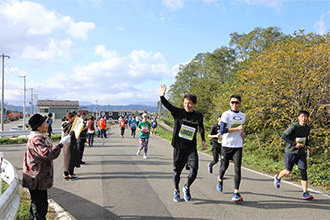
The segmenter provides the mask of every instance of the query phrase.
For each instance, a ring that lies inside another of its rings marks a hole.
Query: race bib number
[[[179,133],[179,137],[189,140],[193,140],[194,134],[195,134],[196,128],[191,127],[184,125],[182,125],[180,130]]]
[[[304,146],[306,141],[306,137],[302,137],[304,138],[296,138],[296,143],[298,144],[299,143]]]

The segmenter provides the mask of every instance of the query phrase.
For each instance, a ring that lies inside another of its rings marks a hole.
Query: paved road
[[[240,192],[244,199],[242,203],[231,203],[233,188],[233,165],[230,166],[225,176],[224,193],[217,192],[216,187],[217,175],[208,173],[206,167],[211,158],[209,155],[200,154],[200,168],[198,176],[191,189],[192,201],[188,202],[183,201],[178,203],[173,202],[172,161],[172,148],[169,142],[153,135],[150,139],[149,159],[145,160],[140,156],[136,156],[138,145],[138,139],[133,139],[127,134],[124,138],[120,138],[118,127],[112,127],[109,132],[109,139],[97,139],[94,147],[86,147],[84,159],[87,163],[75,171],[80,179],[72,181],[65,181],[62,176],[63,168],[63,154],[55,162],[55,185],[49,192],[49,196],[73,216],[76,220],[91,219],[181,219],[307,219],[324,219],[329,217],[330,211],[330,198],[329,194],[312,193],[316,199],[309,201],[301,200],[301,189],[295,184],[282,182],[281,189],[274,189],[273,180],[270,176],[251,171],[247,169],[242,169],[242,179]],[[6,157],[16,166],[20,177],[22,176],[22,160],[24,149],[24,145],[9,145],[0,147],[0,151],[4,152]],[[188,172],[184,171],[182,175],[181,186],[185,183]],[[217,164],[213,171],[217,173],[219,169]]]
[[[4,130],[7,131],[14,127],[21,126],[23,125],[23,119],[21,119],[14,121],[5,123],[4,126]],[[53,122],[53,128],[60,128],[61,126],[62,120],[60,119],[55,119]],[[28,118],[26,118],[25,121],[25,123],[28,123]]]
[[[4,124],[4,131],[7,131],[14,127],[21,126],[23,126],[23,119],[20,119],[16,121],[12,121],[5,123]],[[27,120],[29,119],[25,119],[26,124],[27,122]],[[1,126],[0,129],[1,131]]]

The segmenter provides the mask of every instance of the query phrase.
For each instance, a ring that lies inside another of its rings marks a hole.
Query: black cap
[[[47,119],[47,116],[43,116],[38,113],[37,113],[33,115],[29,118],[29,119],[28,123],[32,129],[32,131],[36,131],[39,126]]]
[[[223,115],[221,113],[217,115],[217,118],[221,117]]]

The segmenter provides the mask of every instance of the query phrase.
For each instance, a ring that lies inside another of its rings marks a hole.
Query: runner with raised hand
[[[182,171],[187,163],[190,170],[186,184],[184,185],[182,189],[184,193],[184,197],[185,201],[191,201],[190,187],[196,178],[198,170],[198,162],[197,143],[196,138],[197,130],[199,130],[201,137],[203,150],[207,147],[205,140],[205,133],[203,123],[203,116],[201,113],[194,111],[194,109],[197,103],[197,99],[196,95],[192,94],[188,94],[184,95],[183,100],[183,108],[176,107],[169,103],[165,97],[165,95],[167,88],[165,84],[162,84],[160,90],[160,98],[161,102],[171,113],[174,119],[175,123],[173,133],[172,143],[173,149],[173,168],[174,172],[173,176],[174,186],[174,196],[173,200],[177,202],[181,201],[179,188],[180,176]]]

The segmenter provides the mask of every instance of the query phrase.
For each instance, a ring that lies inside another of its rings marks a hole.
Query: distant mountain
[[[106,110],[106,111],[123,110],[146,110],[152,112],[158,112],[158,110],[156,106],[139,105],[135,105],[131,104],[132,105],[98,105],[98,107],[97,111]],[[19,112],[23,112],[23,108],[22,106],[8,105],[4,107],[8,109],[7,110],[15,111]],[[80,108],[86,108],[91,112],[93,112],[95,108],[96,105],[84,105],[83,101],[81,104],[80,102]],[[26,109],[29,113],[31,110],[31,106],[26,106]]]
[[[156,106],[139,105],[135,105],[131,104],[133,105],[98,105],[97,108],[98,108],[97,111],[105,110],[106,111],[123,110],[146,110],[152,112],[158,112],[158,110]],[[86,108],[91,112],[93,112],[95,110],[95,106],[97,105],[85,105],[85,106],[80,104],[80,108]]]

